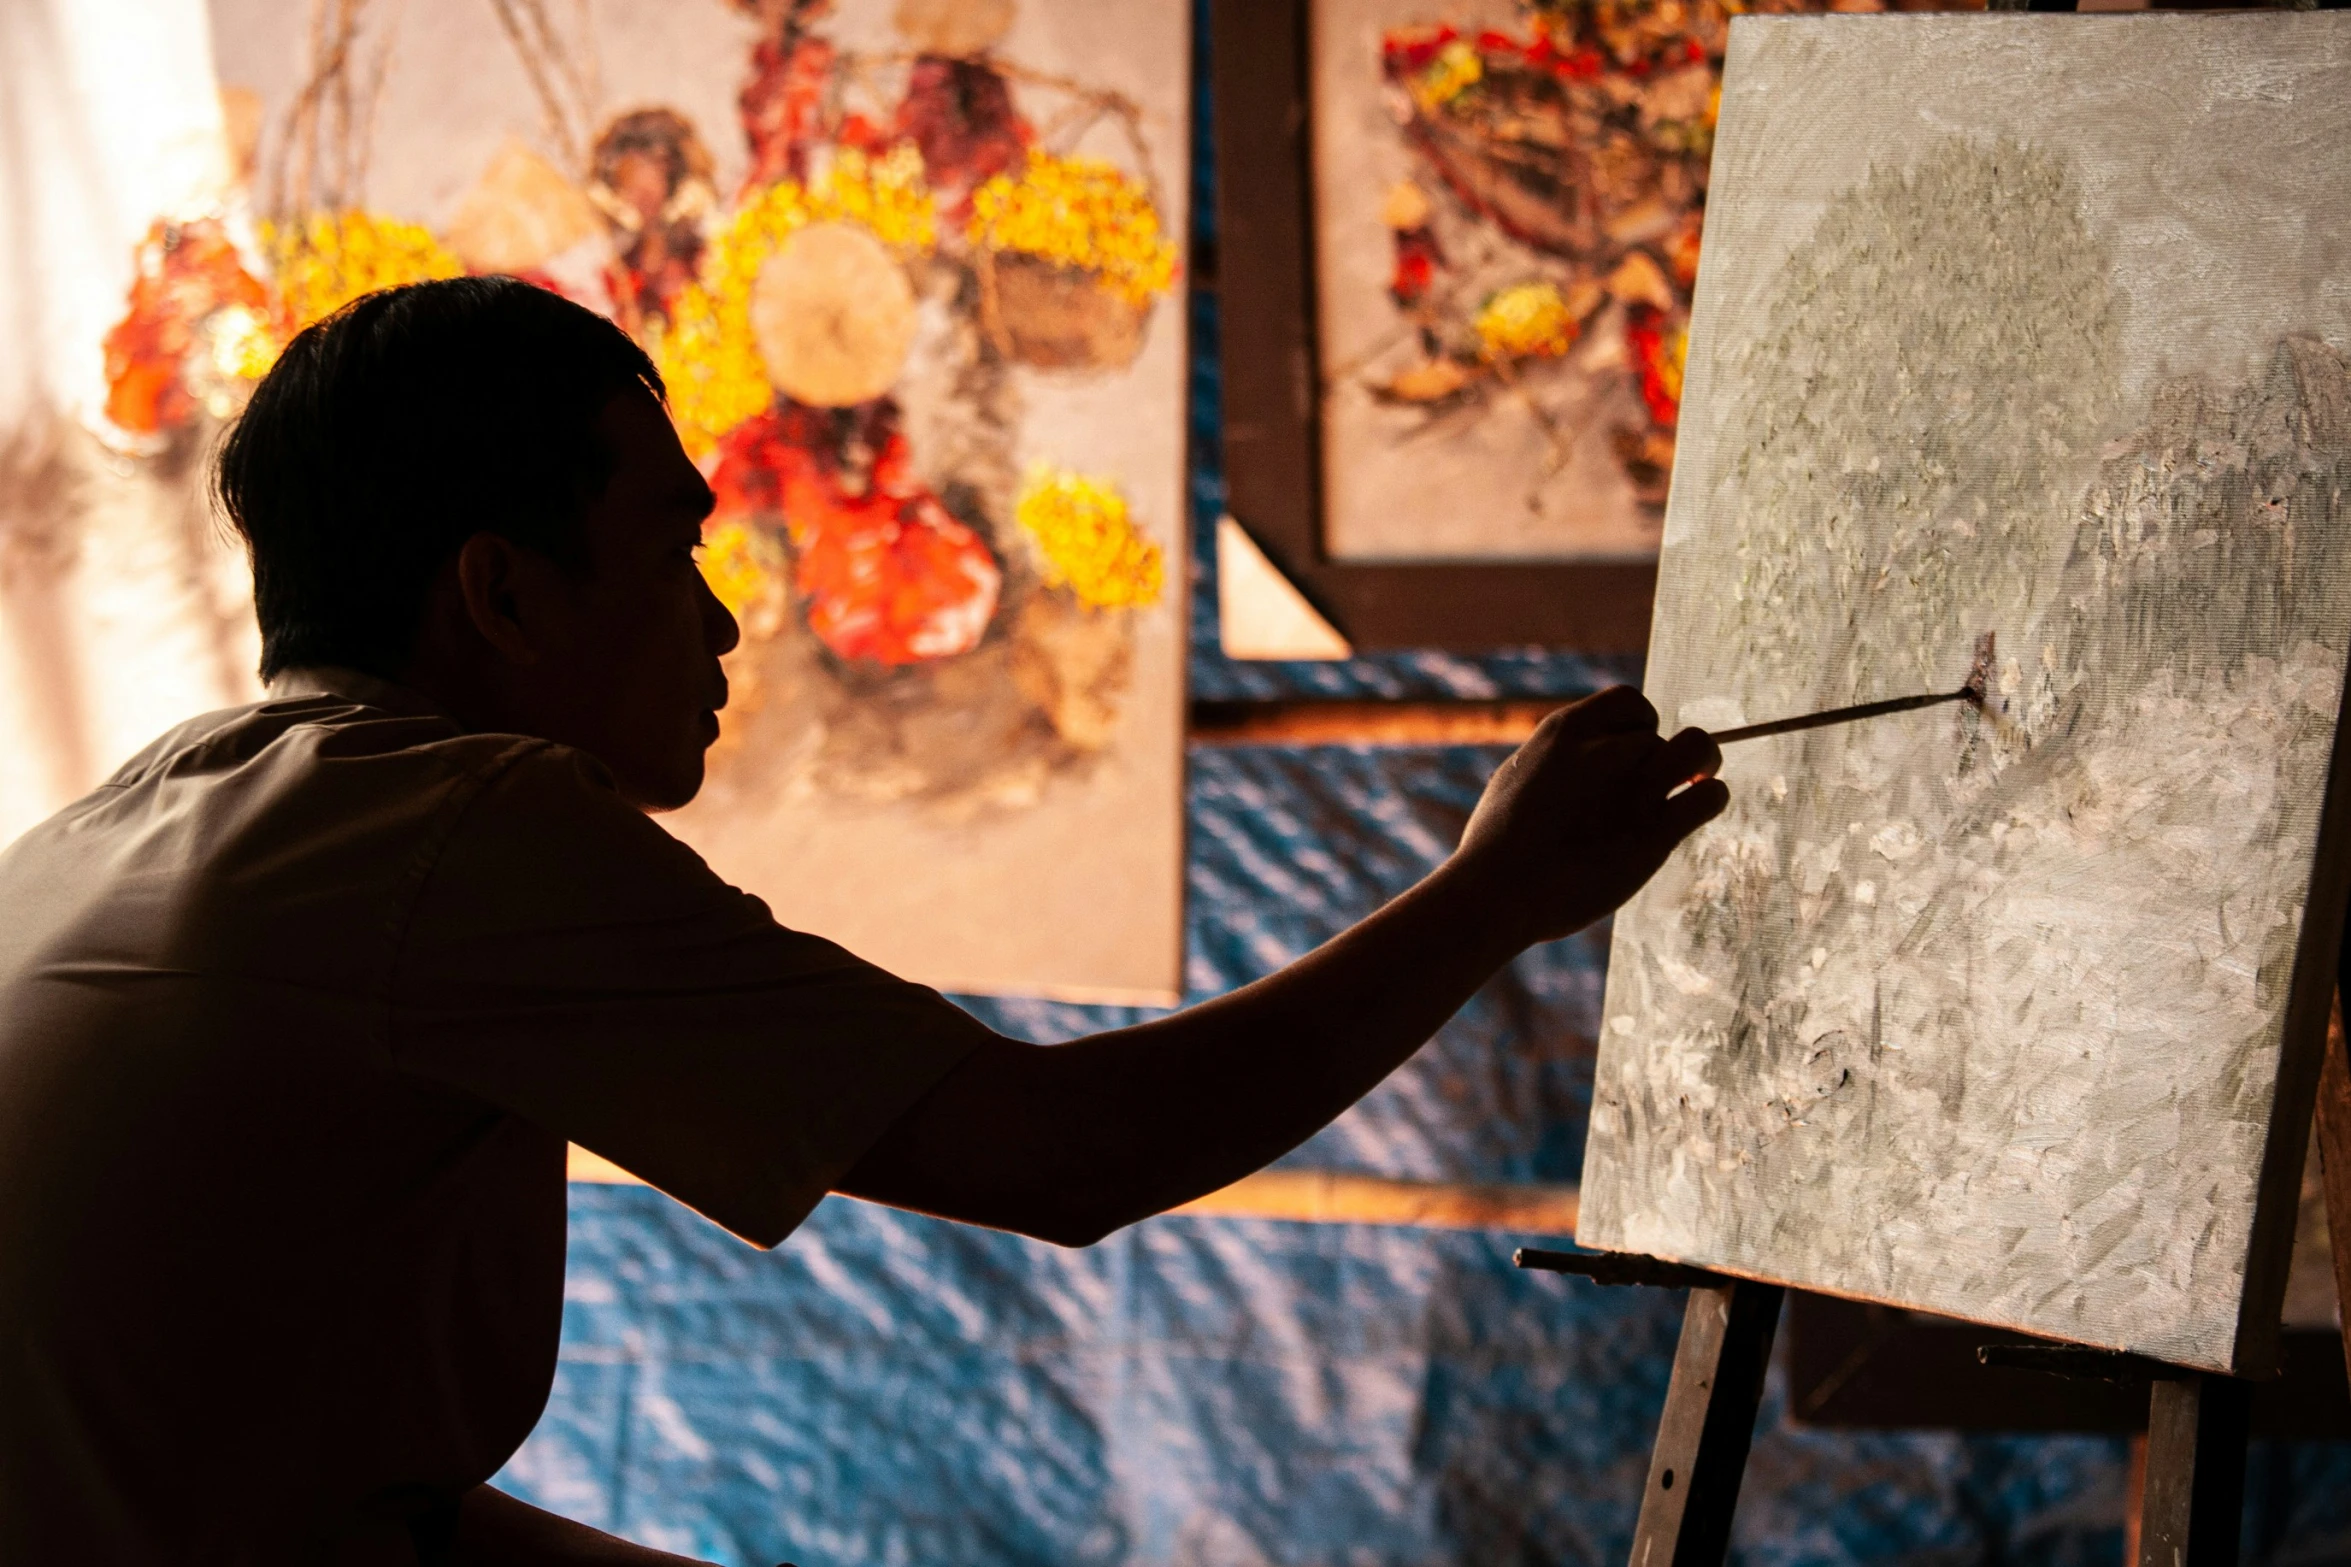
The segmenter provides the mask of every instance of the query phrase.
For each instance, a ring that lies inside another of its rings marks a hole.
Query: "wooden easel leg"
[[[2343,996],[2350,983],[2340,986],[2328,1033],[2316,1107],[2316,1128],[2340,1319],[2345,1330],[2344,1345],[2347,1369],[2351,1371],[2351,1049],[2347,1049]],[[2347,936],[2340,973],[2351,982],[2351,935]]]
[[[1751,1442],[1784,1291],[1777,1286],[1738,1281],[1691,1289],[1630,1558],[1632,1567],[1719,1567],[1725,1559],[1737,1497]]]
[[[2233,1377],[2190,1375],[2153,1383],[2137,1567],[2236,1567],[2245,1475],[2250,1385]]]
[[[2147,1473],[2148,1447],[2146,1434],[2140,1433],[2129,1437],[2126,1475],[2123,1560],[2127,1567],[2134,1567],[2141,1561]]]

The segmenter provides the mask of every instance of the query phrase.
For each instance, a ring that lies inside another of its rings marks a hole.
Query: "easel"
[[[1688,1288],[1689,1297],[1629,1559],[1632,1567],[1718,1567],[1723,1562],[1785,1292],[1782,1286],[1739,1279],[1642,1256],[1602,1253],[1582,1254],[1524,1248],[1513,1254],[1518,1266],[1580,1275],[1603,1285]],[[2138,1567],[2234,1567],[2238,1556],[2248,1434],[2250,1382],[2104,1350],[2058,1344],[2008,1345],[1979,1350],[1983,1363],[2149,1388],[2145,1483],[2140,1503]],[[2345,1359],[2351,1363],[2351,1068],[2344,1026],[2329,1028],[2315,1109],[2339,1301],[2346,1315]],[[2338,1009],[2351,997],[2351,923],[2338,958]]]

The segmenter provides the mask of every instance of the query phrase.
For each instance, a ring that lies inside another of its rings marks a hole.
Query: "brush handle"
[[[1772,735],[1840,724],[1957,701],[1970,700],[1975,694],[1971,685],[1955,691],[1887,699],[1795,717],[1771,721],[1713,733],[1712,738],[1718,746]]]

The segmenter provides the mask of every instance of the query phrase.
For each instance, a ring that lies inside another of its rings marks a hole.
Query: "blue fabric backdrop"
[[[1216,1219],[1154,1219],[1079,1253],[832,1199],[777,1252],[749,1249],[649,1189],[574,1186],[563,1360],[546,1418],[499,1481],[527,1499],[652,1544],[744,1567],[1013,1567],[1017,1564],[1385,1567],[1619,1562],[1625,1556],[1678,1321],[1678,1295],[1589,1288],[1510,1267],[1510,1236]],[[1459,746],[1406,751],[1264,748],[1195,751],[1190,768],[1189,993],[1204,998],[1268,972],[1374,908],[1442,858],[1500,752]],[[1738,1519],[1740,1567],[1861,1563],[2120,1563],[2125,1460],[2118,1441],[1831,1434],[1788,1426],[1774,1385]],[[1288,1162],[1433,1180],[1565,1180],[1578,1173],[1606,932],[1524,955],[1404,1070]],[[1637,664],[1529,653],[1480,659],[1404,654],[1332,664],[1231,664],[1216,654],[1211,536],[1222,502],[1214,297],[1194,293],[1195,696],[1570,696],[1638,674]],[[2245,1540],[2250,1564],[2351,1563],[2351,1443],[2255,1448]],[[1134,1011],[976,998],[970,1007],[1006,1033],[1051,1042],[1135,1019]],[[1214,211],[1204,89],[1193,204],[1205,228]]]

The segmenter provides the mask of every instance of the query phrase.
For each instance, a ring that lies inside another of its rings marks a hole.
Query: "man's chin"
[[[705,779],[705,769],[701,753],[695,752],[690,761],[682,761],[658,778],[632,779],[623,792],[639,809],[652,815],[682,809],[698,795]]]

